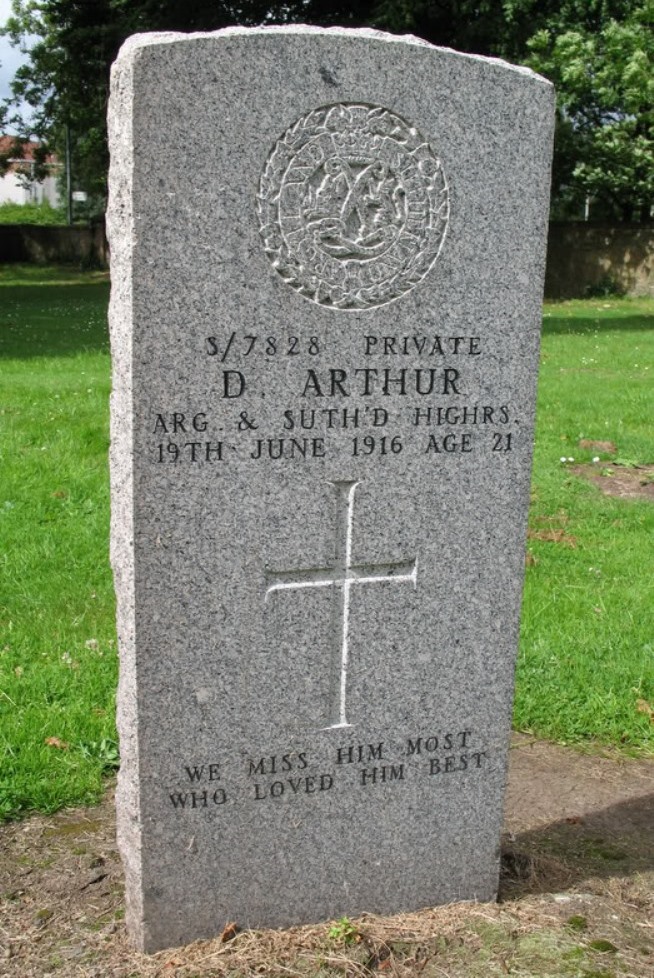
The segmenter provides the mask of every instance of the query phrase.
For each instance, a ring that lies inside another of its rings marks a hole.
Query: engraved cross
[[[349,632],[350,592],[352,587],[367,584],[409,581],[416,587],[417,577],[417,558],[391,563],[352,565],[351,560],[354,507],[354,498],[358,482],[333,482],[338,496],[338,502],[335,537],[335,561],[332,567],[292,571],[267,572],[266,600],[273,591],[322,587],[336,587],[339,598],[339,615],[335,623],[333,676],[341,678],[332,684],[329,727],[343,727],[350,726],[347,720],[346,705],[347,676],[349,660]]]

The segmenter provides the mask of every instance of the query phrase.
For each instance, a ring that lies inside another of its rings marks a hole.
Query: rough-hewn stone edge
[[[358,39],[393,44],[401,43],[444,54],[448,59],[488,65],[508,75],[519,76],[534,86],[534,94],[554,102],[551,84],[528,70],[498,60],[463,54],[431,45],[417,38],[395,36],[372,30],[324,29],[298,27],[232,28],[217,32],[189,34],[171,33],[135,35],[124,44],[113,71],[109,122],[112,148],[111,189],[108,229],[112,255],[111,339],[114,356],[114,391],[112,399],[112,559],[118,599],[118,621],[121,657],[118,715],[122,760],[119,785],[118,818],[119,846],[125,867],[127,896],[127,922],[132,937],[141,948],[150,952],[159,948],[150,939],[143,919],[144,905],[142,892],[139,769],[137,730],[137,675],[134,644],[135,640],[133,519],[132,396],[131,358],[132,336],[132,292],[131,269],[134,244],[134,220],[131,197],[133,156],[132,125],[132,84],[135,65],[145,48],[202,40],[282,34]],[[542,284],[545,248],[545,240],[534,259]],[[503,777],[505,781],[508,753],[503,750]],[[537,315],[534,309],[533,321],[535,329]]]
[[[107,218],[107,234],[110,246],[111,290],[109,317],[112,364],[110,475],[111,479],[111,558],[117,602],[117,622],[120,668],[117,702],[117,715],[121,760],[117,791],[117,838],[125,872],[127,925],[134,941],[142,945],[143,915],[140,791],[135,620],[133,482],[132,332],[133,306],[132,262],[134,243],[134,219],[132,198],[133,148],[133,59],[123,59],[112,71],[108,124],[111,156]]]
[[[515,65],[501,59],[456,51],[450,48],[435,46],[425,40],[409,34],[397,35],[369,28],[355,28],[335,27],[325,28],[307,25],[298,24],[294,25],[273,25],[253,27],[235,26],[211,32],[157,32],[136,34],[126,39],[119,52],[116,64],[133,57],[134,51],[151,46],[240,36],[289,35],[320,35],[327,37],[357,38],[377,41],[390,44],[401,44],[430,49],[458,59],[493,65],[528,77],[546,87],[553,88],[552,83],[525,66]]]

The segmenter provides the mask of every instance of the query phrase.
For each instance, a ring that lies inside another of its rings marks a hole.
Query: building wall
[[[23,204],[48,202],[51,206],[55,207],[59,205],[59,199],[56,176],[48,176],[41,182],[26,180],[24,176],[15,171],[10,170],[0,178],[0,204],[7,203]]]

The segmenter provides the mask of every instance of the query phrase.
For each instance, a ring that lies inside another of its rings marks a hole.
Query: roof
[[[0,135],[0,157],[7,158],[9,171],[18,171],[28,166],[34,161],[36,151],[42,144],[35,140],[18,140],[22,152],[17,152],[15,148],[17,141],[17,137],[9,135]],[[48,153],[42,163],[47,166],[58,166],[58,160],[55,154]]]

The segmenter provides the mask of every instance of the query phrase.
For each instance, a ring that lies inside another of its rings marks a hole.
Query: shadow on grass
[[[563,819],[505,839],[502,849],[502,874],[500,888],[500,900],[515,899],[527,894],[558,892],[584,883],[592,878],[624,877],[654,869],[654,793],[618,803],[579,818]]]
[[[543,319],[542,335],[552,335],[563,334],[567,335],[618,332],[618,333],[648,331],[654,330],[654,317],[645,315],[600,317],[596,318],[585,317],[558,316],[550,314]]]
[[[65,356],[87,351],[109,351],[107,316],[109,289],[107,282],[79,285],[5,286],[0,291],[0,357],[22,359],[47,356]]]

